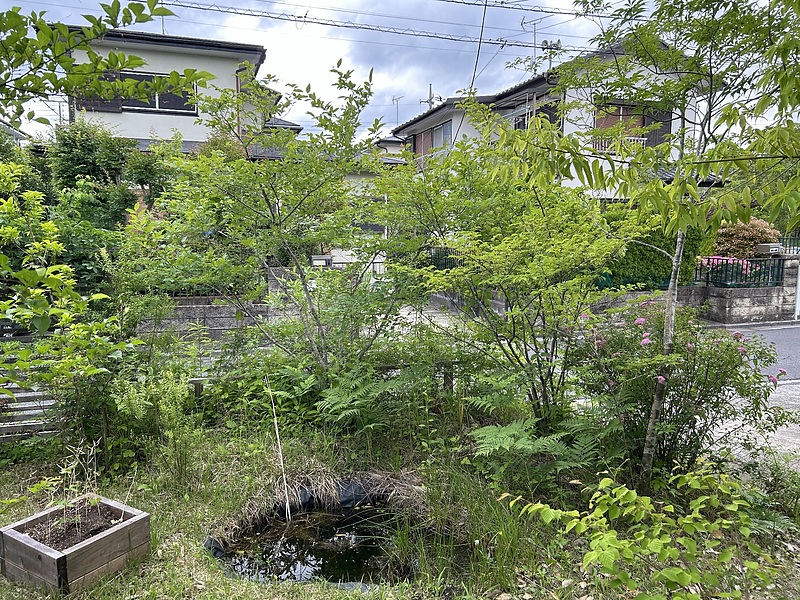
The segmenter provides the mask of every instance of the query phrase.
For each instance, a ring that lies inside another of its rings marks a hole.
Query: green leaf
[[[49,315],[38,315],[31,318],[31,325],[35,328],[38,333],[42,334],[46,333],[49,329],[51,325],[51,320]]]

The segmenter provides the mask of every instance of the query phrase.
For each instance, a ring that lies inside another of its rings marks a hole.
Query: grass
[[[165,599],[192,598],[218,599],[241,598],[254,599],[425,598],[505,598],[546,599],[634,597],[609,588],[607,578],[581,570],[581,555],[587,549],[586,539],[561,537],[555,529],[536,520],[520,519],[472,472],[454,460],[437,462],[429,458],[419,470],[410,468],[408,459],[401,470],[363,474],[364,463],[352,464],[347,444],[337,447],[318,433],[284,439],[287,476],[293,488],[311,483],[318,489],[331,489],[332,481],[359,471],[365,484],[380,489],[409,515],[407,527],[400,529],[394,542],[397,566],[415,571],[411,581],[378,587],[366,593],[341,590],[322,584],[262,584],[230,578],[202,546],[206,536],[231,537],[271,509],[282,497],[281,475],[272,436],[258,433],[231,438],[223,431],[207,431],[192,442],[184,476],[177,478],[168,455],[155,457],[151,465],[113,480],[100,482],[91,490],[151,513],[151,551],[146,560],[104,580],[90,590],[69,595],[71,600]],[[27,489],[44,477],[60,475],[53,466],[29,461],[10,466],[0,476],[0,499],[26,495],[27,500],[9,507],[0,517],[0,524],[7,524],[38,511],[62,492],[31,494]],[[796,573],[790,557],[784,557],[786,579],[765,598],[795,598]],[[0,578],[0,600],[47,598]],[[456,554],[470,558],[467,568],[457,567]]]
[[[228,440],[222,432],[208,432],[193,450],[186,485],[176,485],[174,477],[165,477],[164,458],[155,460],[152,466],[112,481],[100,482],[93,491],[151,513],[151,553],[145,561],[105,580],[89,591],[70,594],[71,599],[252,598],[364,598],[364,593],[337,590],[325,585],[265,585],[229,578],[202,546],[208,534],[228,539],[283,499],[276,451],[269,435]],[[442,481],[434,477],[424,484],[419,474],[407,469],[395,473],[375,472],[361,476],[366,486],[378,490],[410,515],[408,531],[398,533],[397,560],[417,567],[415,581],[377,588],[365,595],[371,598],[461,597],[472,592],[479,595],[489,589],[510,589],[518,587],[512,545],[516,545],[518,564],[526,555],[520,530],[511,536],[511,527],[521,524],[505,507],[495,502],[485,490],[475,495],[474,482],[456,469]],[[328,441],[285,439],[287,477],[294,487],[313,483],[316,489],[331,489],[332,480],[352,473],[340,457],[331,456]],[[54,497],[45,493],[31,494],[27,489],[44,477],[58,475],[52,466],[28,462],[12,466],[0,476],[0,498],[27,496],[26,500],[7,509],[0,517],[0,524],[7,524],[42,509]],[[33,600],[44,597],[0,578],[0,600],[26,598]],[[475,560],[473,571],[454,572],[453,554],[466,549]],[[414,533],[426,528],[430,534],[424,539]],[[457,499],[465,494],[472,504],[466,506]]]

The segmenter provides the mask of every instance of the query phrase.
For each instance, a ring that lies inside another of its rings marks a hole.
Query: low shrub
[[[679,311],[676,319],[674,353],[668,356],[663,355],[663,312],[655,302],[645,301],[641,305],[606,314],[604,319],[587,328],[575,354],[576,383],[580,394],[591,399],[596,406],[600,419],[618,428],[619,435],[606,438],[619,445],[633,475],[640,460],[655,387],[661,365],[669,365],[668,385],[663,412],[659,423],[655,465],[669,470],[677,464],[686,469],[693,469],[701,458],[710,453],[721,456],[730,448],[756,446],[763,442],[763,437],[791,419],[790,413],[778,407],[770,406],[768,400],[781,374],[766,374],[776,359],[775,349],[759,337],[749,338],[736,331],[711,330],[701,327],[691,311]]]
[[[749,222],[739,222],[732,224],[723,224],[718,230],[714,244],[714,251],[717,255],[739,258],[751,258],[755,256],[757,244],[777,242],[781,234],[766,221],[758,218],[751,218]]]

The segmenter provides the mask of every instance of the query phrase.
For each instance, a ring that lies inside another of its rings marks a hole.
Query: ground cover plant
[[[671,283],[676,283],[686,228],[710,232],[721,218],[747,218],[749,192],[738,190],[737,199],[697,190],[709,169],[683,151],[673,182],[642,178],[665,158],[666,147],[621,159],[626,131],[617,131],[619,155],[611,159],[542,118],[520,131],[468,99],[464,106],[481,136],[456,143],[450,152],[389,170],[370,150],[377,125],[364,140],[355,136],[373,85],[336,65],[336,102],[297,86],[281,99],[259,82],[206,102],[215,141],[195,157],[178,155],[165,146],[152,158],[122,165],[123,144],[98,133],[94,173],[70,171],[70,138],[85,139],[86,124],[61,132],[62,152],[52,153],[58,182],[77,179],[49,210],[42,193],[25,188],[27,165],[1,162],[3,315],[31,333],[31,343],[2,342],[2,381],[39,386],[57,399],[55,436],[0,445],[0,520],[7,522],[88,491],[110,496],[153,514],[152,555],[76,598],[375,597],[379,598],[798,597],[796,569],[784,536],[796,534],[798,483],[778,462],[734,481],[731,455],[762,446],[764,437],[792,418],[768,403],[781,372],[772,372],[775,351],[757,339],[700,328],[691,314],[672,311],[674,297],[645,299],[624,310],[604,310],[616,294],[597,286],[632,240],[652,240],[654,227],[676,237]],[[231,578],[203,547],[208,535],[227,543],[254,526],[309,488],[329,489],[344,478],[380,486],[404,517],[387,542],[392,573],[384,585],[353,593],[318,582],[304,587]],[[271,311],[214,346],[199,327],[182,337],[168,329],[171,306],[167,291],[212,291],[244,315],[256,299]],[[113,201],[90,229],[82,224],[91,208],[124,179],[141,187],[151,211],[136,214],[114,245],[103,235],[121,216]],[[294,101],[309,101],[319,130],[306,138],[261,126]],[[759,135],[739,121],[749,151],[786,150],[796,134],[787,121]],[[82,254],[83,272],[60,263],[74,239],[98,252]],[[634,200],[616,215],[599,199],[611,188]],[[349,259],[341,269],[321,269],[310,257],[339,251]],[[436,316],[427,309],[432,294],[459,308]],[[638,4],[617,12],[617,25],[638,24]],[[0,579],[0,597],[37,596]],[[104,286],[105,295],[77,291],[96,267],[101,271],[89,287]],[[703,43],[707,21],[691,19],[693,43]],[[794,88],[783,90],[778,112],[797,106]],[[768,69],[752,90],[784,81]],[[664,89],[677,99],[693,77]],[[713,138],[715,116],[702,122],[705,142]],[[782,21],[792,22],[794,9],[778,4]],[[561,185],[567,176],[581,180],[582,189]],[[675,56],[646,44],[662,62]],[[729,160],[734,149],[726,146],[714,160]],[[354,172],[369,174],[368,181],[352,184]],[[188,379],[206,377],[201,392]],[[762,159],[744,157],[745,169]]]

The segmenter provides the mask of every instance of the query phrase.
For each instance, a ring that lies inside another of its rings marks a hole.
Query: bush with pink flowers
[[[758,244],[765,243],[777,242],[781,234],[778,230],[774,228],[766,221],[752,217],[748,223],[738,222],[734,224],[723,224],[719,229],[714,244],[714,251],[719,255],[727,257],[743,258],[751,258],[756,256],[756,248]]]
[[[673,355],[663,355],[663,311],[651,301],[615,312],[606,313],[604,321],[596,322],[586,331],[574,358],[579,394],[590,399],[598,417],[606,425],[617,429],[618,435],[606,437],[617,445],[608,449],[607,456],[618,456],[620,464],[631,470],[630,475],[634,480],[641,456],[654,391],[659,378],[666,378],[668,386],[659,430],[655,466],[668,471],[678,465],[687,470],[694,469],[703,458],[722,458],[730,452],[756,445],[761,437],[787,421],[789,414],[769,405],[769,397],[781,372],[769,371],[777,358],[774,348],[759,337],[748,338],[740,333],[700,327],[692,312],[678,312]],[[666,376],[661,368],[665,363],[668,367]]]

